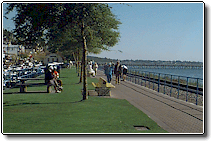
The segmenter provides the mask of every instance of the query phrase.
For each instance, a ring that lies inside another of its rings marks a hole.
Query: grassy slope
[[[17,88],[5,91],[3,97],[3,132],[6,133],[142,133],[160,133],[167,132],[162,129],[153,121],[145,114],[138,109],[133,106],[125,100],[121,100],[109,98],[93,97],[89,97],[89,100],[81,101],[82,97],[81,92],[82,84],[78,84],[79,80],[76,73],[74,69],[63,69],[61,72],[61,79],[63,82],[64,91],[61,93],[54,93],[50,94],[44,93],[32,93],[20,94],[22,93],[7,94],[5,93],[12,92],[16,92],[20,90]],[[132,125],[142,125],[147,126],[151,129],[148,131],[137,131]],[[88,78],[88,89],[94,89],[91,84],[91,82],[97,82],[97,79],[93,78]],[[46,85],[41,87],[29,87],[28,90],[46,90]]]

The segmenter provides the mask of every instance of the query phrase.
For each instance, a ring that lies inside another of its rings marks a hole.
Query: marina
[[[19,83],[21,78],[34,78],[43,74],[44,74],[44,70],[45,66],[38,65],[34,67],[19,67],[13,66],[9,68],[3,70],[3,89],[10,88],[14,87],[17,83]]]

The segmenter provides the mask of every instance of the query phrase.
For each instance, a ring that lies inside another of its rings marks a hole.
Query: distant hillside
[[[91,56],[87,56],[87,60],[90,61],[90,60],[100,63],[111,62],[111,61],[115,62],[118,60],[116,59],[117,60],[108,58],[103,58]]]
[[[120,60],[121,64],[130,64],[128,63],[136,65],[137,64],[151,64],[153,65],[158,64],[156,65],[164,64],[162,65],[169,64],[177,64],[184,65],[182,64],[189,65],[203,65],[203,63],[202,62],[186,61],[179,61],[181,60],[173,61],[169,61],[153,60]],[[91,60],[101,64],[111,62],[111,61],[115,63],[119,60],[117,59],[103,58],[91,56],[86,57],[88,58],[88,62],[89,61]]]

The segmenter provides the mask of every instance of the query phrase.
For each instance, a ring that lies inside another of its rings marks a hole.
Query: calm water
[[[147,69],[137,68],[129,67],[129,70],[131,70],[144,71],[153,72],[167,74],[175,75],[180,76],[184,76],[188,77],[199,78],[203,79],[203,69]]]

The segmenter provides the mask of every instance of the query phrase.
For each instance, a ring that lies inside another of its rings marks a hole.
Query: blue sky
[[[91,54],[92,56],[105,57],[115,59],[130,59],[137,60],[135,59],[150,60],[171,60],[194,61],[203,61],[204,56],[203,51],[204,46],[203,27],[203,3],[151,3],[127,3],[123,4],[117,3],[110,3],[110,6],[113,6],[112,11],[122,23],[119,29],[121,36],[119,43],[116,46],[112,47],[110,52],[104,51],[100,54],[96,55]],[[10,21],[3,18],[3,24],[4,28],[14,29],[14,24]],[[15,14],[12,12],[10,18]],[[118,51],[120,49],[122,53]]]
[[[3,18],[3,28],[11,30],[15,28],[14,22],[11,20],[12,16],[13,18],[15,14],[15,11],[12,12],[8,15],[7,16],[9,19]],[[5,10],[7,6],[6,3],[3,3],[3,13],[5,16]]]
[[[203,3],[137,3],[120,4],[109,4],[113,7],[112,11],[122,23],[119,30],[121,34],[120,40],[118,44],[111,49],[115,51],[107,52],[103,52],[100,54],[94,56],[103,57],[118,59],[130,59],[137,60],[135,59],[154,60],[171,60],[194,61],[203,61],[203,7]],[[121,54],[118,50],[124,51]]]

